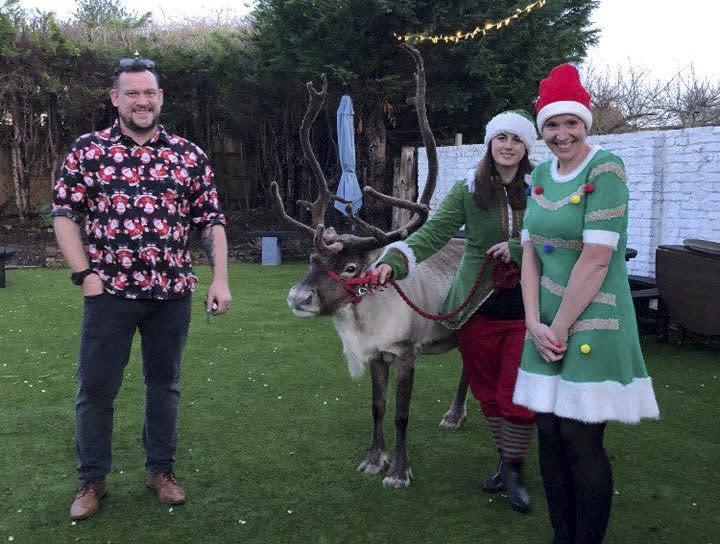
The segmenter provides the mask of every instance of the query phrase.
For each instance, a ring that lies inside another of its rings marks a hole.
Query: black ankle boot
[[[505,469],[504,482],[506,490],[506,497],[508,505],[514,510],[521,513],[525,513],[529,511],[530,505],[530,498],[527,490],[524,485],[522,475],[522,466],[523,464],[521,460],[505,460]]]
[[[483,491],[487,493],[496,493],[505,491],[504,477],[506,469],[506,463],[501,453],[496,473],[494,474],[486,480],[483,486]]]

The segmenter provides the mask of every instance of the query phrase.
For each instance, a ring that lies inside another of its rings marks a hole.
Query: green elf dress
[[[559,307],[572,270],[585,243],[606,245],[613,248],[607,275],[597,294],[570,329],[566,353],[561,361],[549,363],[543,360],[531,338],[527,335],[513,398],[514,402],[536,412],[548,413],[589,423],[612,421],[634,423],[643,418],[657,418],[659,413],[651,381],[647,373],[640,347],[636,318],[628,281],[624,256],[627,242],[628,196],[624,166],[620,157],[594,146],[585,160],[575,171],[566,175],[558,174],[556,157],[533,170],[531,192],[527,205],[521,239],[523,243],[532,242],[540,262],[539,312],[541,322],[550,326]]]
[[[447,314],[459,308],[470,294],[486,257],[486,251],[495,244],[508,241],[512,261],[519,266],[522,258],[522,249],[519,238],[522,222],[522,210],[512,210],[504,193],[500,194],[500,201],[490,206],[489,210],[484,210],[477,205],[473,197],[475,171],[469,170],[465,179],[455,182],[435,212],[420,229],[403,241],[388,245],[378,262],[387,263],[392,269],[394,278],[400,280],[413,273],[416,265],[436,253],[448,243],[463,225],[465,225],[466,246],[441,312]],[[490,262],[486,266],[477,288],[472,298],[458,315],[441,322],[446,327],[455,330],[460,328],[492,293],[492,274],[494,263]]]

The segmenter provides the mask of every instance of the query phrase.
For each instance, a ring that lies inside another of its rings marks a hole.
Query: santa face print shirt
[[[201,149],[187,140],[167,133],[161,126],[153,137],[143,145],[139,145],[122,133],[117,120],[111,128],[84,135],[76,140],[65,160],[53,191],[52,216],[65,216],[84,226],[88,244],[90,265],[104,282],[106,292],[127,298],[168,300],[185,296],[194,290],[198,280],[192,272],[188,238],[190,227],[203,228],[224,224],[225,220],[220,210],[212,172],[207,157]]]

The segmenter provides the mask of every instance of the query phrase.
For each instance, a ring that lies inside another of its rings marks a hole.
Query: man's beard
[[[127,129],[137,134],[149,134],[155,131],[155,130],[158,125],[158,115],[154,115],[149,125],[147,126],[141,126],[135,123],[132,118],[132,114],[129,116],[118,114],[121,120]]]

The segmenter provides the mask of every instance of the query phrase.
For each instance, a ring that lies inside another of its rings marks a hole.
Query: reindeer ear
[[[329,227],[323,230],[323,240],[326,250],[332,253],[337,253],[341,251],[344,246],[342,242],[338,240],[338,235],[333,227]]]
[[[335,241],[334,243],[328,244],[327,249],[330,253],[334,253],[332,254],[338,253],[343,250],[344,246],[343,243],[339,242],[340,241]]]

